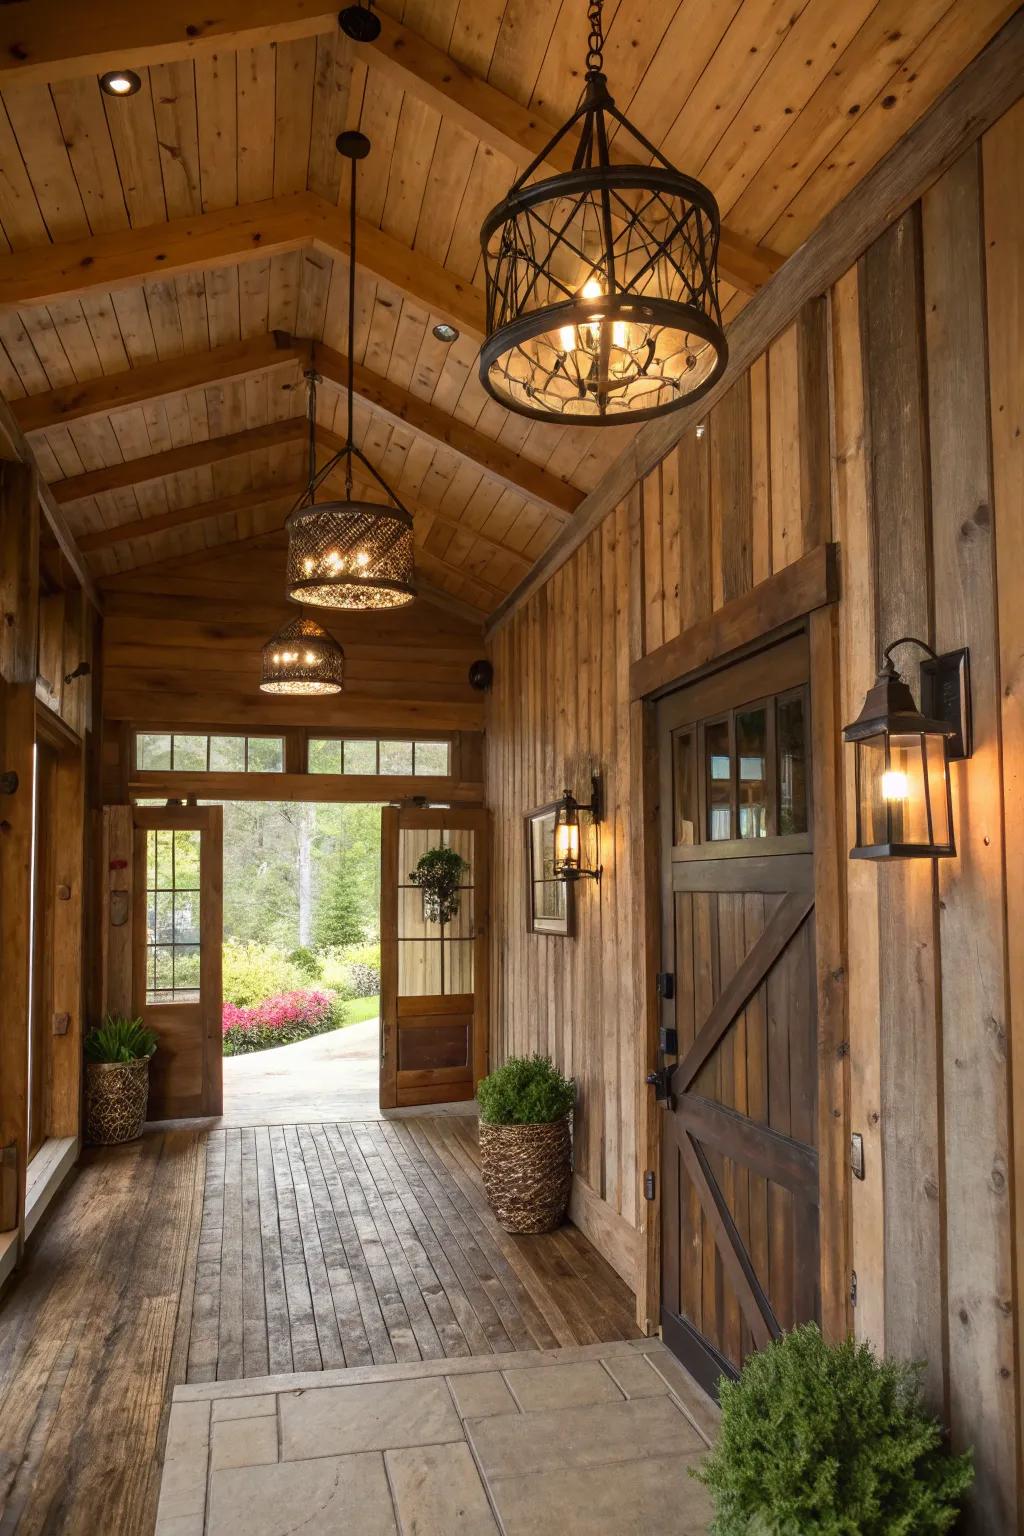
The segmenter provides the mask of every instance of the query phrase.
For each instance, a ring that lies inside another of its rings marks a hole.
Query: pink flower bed
[[[301,1039],[333,1027],[334,1000],[332,993],[315,990],[296,990],[269,998],[258,1004],[242,1007],[225,1001],[222,1012],[222,1031],[226,1055],[267,1048]]]

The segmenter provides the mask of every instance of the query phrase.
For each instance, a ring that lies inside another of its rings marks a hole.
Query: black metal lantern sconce
[[[850,857],[880,860],[955,856],[949,762],[970,758],[972,749],[968,650],[963,649],[939,655],[926,643],[914,637],[901,637],[886,648],[882,665],[858,718],[844,729],[844,739],[855,747],[856,842]],[[927,654],[920,667],[921,708],[892,661],[892,651],[905,644],[916,645]]]
[[[571,883],[587,878],[599,880],[602,873],[601,866],[587,868],[583,866],[580,821],[580,813],[588,815],[595,826],[600,824],[603,814],[600,777],[594,773],[591,778],[591,801],[587,804],[580,804],[569,789],[565,789],[557,807],[554,832],[554,871],[556,878]]]

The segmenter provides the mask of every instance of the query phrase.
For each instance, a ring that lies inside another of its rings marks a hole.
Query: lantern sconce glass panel
[[[843,736],[855,750],[855,844],[850,857],[878,860],[951,857],[955,854],[949,762],[969,758],[972,750],[968,650],[962,649],[939,656],[925,641],[903,636],[886,648],[882,666],[856,720],[844,728]],[[921,708],[891,659],[893,650],[912,643],[927,653],[920,667]]]
[[[580,804],[569,789],[565,789],[557,807],[554,831],[554,873],[556,878],[571,883],[587,878],[600,880],[602,872],[601,865],[589,869],[583,865],[580,814],[589,815],[595,828],[601,823],[603,812],[600,777],[594,774],[591,780],[592,788],[591,799],[588,804]]]

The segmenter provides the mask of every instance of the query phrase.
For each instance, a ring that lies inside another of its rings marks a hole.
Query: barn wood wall
[[[1016,1338],[1024,1223],[1014,1213],[1024,1193],[1024,1093],[1011,1080],[1012,1047],[1024,1032],[1024,968],[1019,941],[1024,915],[1024,445],[1020,355],[1024,352],[1024,217],[1014,185],[1024,154],[1024,102],[1012,110],[780,337],[545,586],[490,638],[496,677],[487,720],[487,790],[495,821],[493,1060],[530,1049],[547,1052],[578,1079],[577,1216],[627,1277],[639,1277],[643,1231],[645,1015],[642,861],[635,859],[638,732],[629,730],[628,664],[829,538],[840,543],[841,593],[837,616],[840,702],[844,720],[856,715],[885,643],[912,632],[942,648],[971,647],[975,735],[974,759],[952,768],[958,858],[938,863],[843,864],[851,1126],[865,1137],[866,1177],[846,1188],[858,1292],[854,1331],[884,1349],[928,1360],[926,1388],[959,1445],[974,1444],[978,1472],[971,1525],[984,1531],[1017,1529],[1020,1383]],[[603,775],[608,813],[599,838],[604,879],[580,889],[574,941],[526,933],[523,814],[570,786],[582,798],[597,767]],[[843,752],[840,792],[851,845],[850,754]]]

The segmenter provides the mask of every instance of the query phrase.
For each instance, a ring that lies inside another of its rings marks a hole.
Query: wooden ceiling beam
[[[560,523],[566,523],[583,499],[582,491],[508,448],[357,363],[354,374],[356,397],[374,414],[406,428],[469,461],[485,475],[539,505]],[[68,418],[64,408],[74,413],[112,408],[110,400],[116,397],[118,404],[135,403],[277,364],[278,358],[308,360],[311,343],[276,333],[255,343],[242,343],[162,364],[152,365],[20,402],[27,418],[32,399],[45,402],[32,417],[41,427]],[[305,420],[297,416],[257,428],[180,447],[87,472],[53,484],[52,491],[57,502],[68,502],[201,466],[256,449],[295,440],[303,434]],[[339,389],[347,386],[347,359],[332,349],[317,343],[313,351],[319,372]],[[327,428],[318,428],[321,441],[337,449],[344,441]]]
[[[297,499],[303,485],[293,478],[286,483],[258,488],[119,524],[80,535],[77,540],[79,550],[87,553],[150,537],[197,522],[212,520],[228,514],[254,510]],[[476,541],[519,566],[525,575],[531,564],[527,557],[483,532],[439,510],[406,501],[406,505],[416,518],[428,518]],[[355,482],[363,493],[371,493],[374,489],[366,477]]]
[[[195,271],[208,270],[308,247],[334,258],[348,253],[347,221],[338,207],[312,192],[302,192],[176,219],[159,225],[121,230],[6,254],[0,257],[0,310],[61,302],[97,290],[109,291]],[[484,336],[485,302],[483,293],[436,262],[400,242],[365,220],[357,221],[358,265],[475,338]]]
[[[309,359],[311,343],[295,340],[282,332],[273,333],[223,345],[204,352],[158,361],[12,401],[10,407],[21,430],[27,434],[95,415],[105,414],[187,391],[237,379]]]
[[[568,522],[585,493],[500,443],[357,363],[354,370],[354,392],[375,414],[416,433],[470,461],[485,474],[535,502],[563,523]],[[322,376],[341,389],[347,388],[347,358],[328,346],[316,345],[316,365]],[[323,439],[340,448],[344,440],[321,429]]]
[[[217,18],[197,21],[190,0],[170,0],[157,6],[138,5],[135,0],[107,0],[69,15],[66,0],[33,0],[32,4],[3,8],[3,39],[0,48],[0,87],[23,81],[49,82],[129,65],[135,68],[194,56],[226,45],[237,50],[263,43],[333,32],[337,27],[337,8],[322,9],[298,0],[224,0]],[[556,130],[554,125],[463,67],[449,55],[386,14],[380,14],[382,34],[372,46],[375,67],[398,78],[403,88],[434,106],[522,168],[541,152]],[[722,230],[719,259],[722,276],[749,294],[755,292],[779,267],[783,257],[726,228]],[[568,135],[551,155],[551,170],[570,169],[577,140]]]
[[[254,510],[297,497],[299,488],[293,481],[286,485],[271,485],[219,498],[82,534],[78,538],[78,546],[85,554],[144,538],[152,537],[195,522],[212,520],[228,514]]]
[[[140,457],[54,482],[50,488],[55,501],[63,504],[215,463],[225,459],[299,440],[306,434],[305,417],[294,417],[286,420]]]

